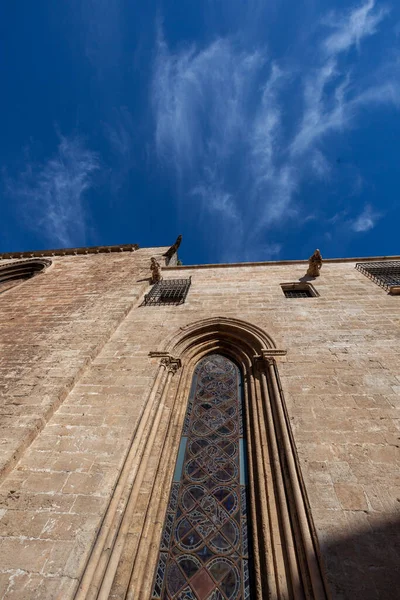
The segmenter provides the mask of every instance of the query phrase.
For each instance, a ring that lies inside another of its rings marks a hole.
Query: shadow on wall
[[[332,600],[400,600],[400,512],[397,517],[388,515],[384,523],[374,524],[368,529],[349,536],[344,535],[339,539],[327,539],[321,548],[328,575],[328,582]]]

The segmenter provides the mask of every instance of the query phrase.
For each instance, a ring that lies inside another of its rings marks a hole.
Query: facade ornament
[[[316,249],[312,256],[309,259],[309,266],[307,272],[307,276],[314,277],[314,278],[319,276],[320,274],[320,270],[322,266],[322,257],[319,249]]]
[[[179,235],[176,240],[175,242],[167,251],[163,256],[166,258],[166,262],[168,263],[172,257],[177,251],[181,243],[182,239],[182,235]]]
[[[261,355],[257,355],[253,357],[253,367],[255,371],[256,374],[262,373],[264,365],[265,365],[264,359]]]
[[[152,256],[150,265],[151,275],[151,284],[159,283],[162,279],[161,271],[161,267],[154,257],[153,258]]]
[[[264,371],[266,366],[273,366],[277,363],[276,362],[273,355],[268,355],[260,354],[262,355],[257,355],[253,357],[253,362],[254,366],[259,373],[263,372]]]
[[[175,374],[181,366],[181,360],[179,359],[174,359],[173,357],[169,356],[163,356],[165,357],[161,358],[160,364],[164,366],[168,372]]]
[[[266,349],[262,349],[260,354],[255,355],[253,358],[253,364],[258,372],[263,372],[267,366],[272,366],[276,365],[276,357],[286,357],[287,351],[283,349],[273,348]]]

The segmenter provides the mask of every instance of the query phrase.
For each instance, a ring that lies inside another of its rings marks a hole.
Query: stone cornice
[[[124,252],[130,252],[138,250],[139,246],[136,244],[121,244],[123,245],[100,246],[95,246],[72,248],[65,248],[45,250],[30,251],[1,253],[0,256],[0,260],[27,258],[36,258],[56,256],[82,255],[103,253]]]
[[[272,265],[278,266],[279,265],[299,265],[308,264],[308,259],[302,260],[289,260],[253,262],[229,263],[202,264],[173,266],[167,267],[163,267],[163,271],[176,270],[205,269],[214,268],[250,267]],[[382,261],[386,260],[391,261],[396,260],[400,260],[400,256],[397,255],[393,256],[384,256],[362,257],[338,258],[324,258],[322,263],[348,263],[359,262]]]

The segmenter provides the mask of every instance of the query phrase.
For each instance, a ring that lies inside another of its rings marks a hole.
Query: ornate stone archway
[[[198,321],[181,328],[169,341],[150,353],[151,359],[160,361],[156,377],[102,527],[76,596],[78,600],[118,598],[147,600],[150,596],[164,517],[166,510],[173,470],[193,372],[198,361],[209,353],[221,353],[234,360],[243,374],[249,462],[250,514],[252,524],[256,599],[327,599],[327,593],[319,562],[317,545],[278,373],[276,358],[286,354],[285,350],[277,348],[272,338],[255,325],[236,319],[219,317]],[[144,520],[140,523],[135,521],[143,485],[150,486]],[[147,480],[150,470],[155,474],[151,483]]]

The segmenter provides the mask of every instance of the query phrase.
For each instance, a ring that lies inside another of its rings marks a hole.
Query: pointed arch
[[[30,260],[21,260],[10,262],[0,266],[0,293],[4,292],[29,279],[37,275],[47,269],[52,264],[50,260],[42,258],[38,259]]]
[[[249,349],[252,348],[255,353],[259,352],[263,349],[267,349],[272,350],[276,349],[276,345],[272,337],[257,326],[247,321],[219,316],[205,319],[199,320],[180,328],[165,345],[165,350],[173,352],[184,352],[195,345],[198,346],[203,339],[225,340],[238,341],[240,345],[245,344]]]
[[[238,365],[243,377],[244,399],[249,475],[250,519],[252,526],[255,589],[254,596],[257,600],[268,598],[291,600],[309,599],[326,600],[327,593],[319,558],[319,552],[278,372],[276,358],[286,354],[285,349],[279,349],[272,337],[256,325],[234,318],[215,317],[195,321],[181,328],[149,355],[160,365],[137,430],[143,433],[143,437],[134,440],[116,490],[120,490],[112,502],[114,513],[105,515],[109,530],[101,531],[77,593],[76,600],[92,599],[105,600],[110,597],[140,600],[146,600],[150,597],[171,484],[194,370],[201,359],[208,354],[219,353],[231,359]],[[137,515],[142,482],[149,479],[150,468],[155,474],[143,521],[139,526],[134,520]],[[130,535],[132,526],[136,532],[135,542]],[[130,474],[133,463],[136,467],[134,479]]]
[[[216,352],[224,352],[239,363],[248,366],[252,364],[255,359],[271,356],[282,356],[286,354],[286,350],[278,349],[273,338],[259,327],[249,322],[234,318],[218,317],[199,320],[182,327],[165,343],[156,351],[150,353],[152,357],[163,356],[174,356],[183,363],[188,364],[195,362],[207,353]]]

